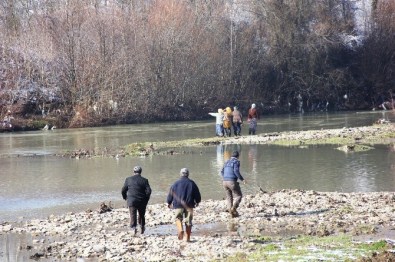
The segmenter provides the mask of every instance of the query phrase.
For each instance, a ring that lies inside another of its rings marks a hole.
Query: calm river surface
[[[259,186],[267,190],[274,190],[289,188],[323,191],[363,192],[376,191],[395,191],[395,153],[385,146],[378,146],[373,150],[367,152],[347,154],[335,149],[336,146],[319,146],[307,148],[291,148],[263,145],[241,145],[213,146],[190,150],[186,148],[186,154],[142,157],[75,159],[53,157],[51,154],[63,151],[84,148],[113,148],[140,141],[154,141],[177,140],[199,137],[210,137],[214,135],[215,118],[209,121],[114,126],[110,127],[45,131],[0,134],[0,221],[16,221],[23,218],[40,217],[72,211],[81,211],[89,208],[94,210],[98,209],[101,202],[112,202],[116,208],[124,205],[120,191],[124,181],[135,165],[142,165],[143,175],[149,179],[153,192],[151,203],[164,203],[170,185],[179,177],[179,170],[183,167],[190,168],[190,176],[200,187],[203,199],[220,199],[224,197],[219,172],[226,158],[236,149],[240,150],[241,170],[248,183],[241,186],[244,193],[255,193]],[[258,123],[258,134],[277,131],[324,129],[370,125],[380,117],[395,122],[395,114],[391,112],[347,112],[263,117]]]

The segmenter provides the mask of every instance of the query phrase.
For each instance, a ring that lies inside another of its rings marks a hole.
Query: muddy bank
[[[226,211],[226,204],[224,200],[220,201],[205,200],[195,210],[193,234],[191,243],[177,240],[172,211],[164,204],[149,205],[147,211],[147,229],[144,235],[132,236],[128,228],[129,217],[128,209],[121,207],[115,208],[107,212],[89,211],[78,213],[71,213],[60,216],[52,216],[42,220],[32,220],[19,223],[3,223],[0,227],[0,234],[32,234],[32,240],[29,245],[20,247],[33,256],[45,257],[53,261],[74,261],[78,257],[95,259],[94,261],[203,261],[221,260],[241,254],[245,257],[257,252],[264,247],[292,238],[296,238],[302,235],[306,236],[323,237],[343,235],[358,236],[381,234],[380,238],[388,240],[389,235],[381,232],[392,232],[395,228],[394,208],[395,194],[391,192],[359,193],[321,192],[296,190],[286,190],[267,192],[260,188],[256,188],[256,194],[245,196],[239,209],[240,216],[232,219]],[[393,242],[388,241],[389,249]]]

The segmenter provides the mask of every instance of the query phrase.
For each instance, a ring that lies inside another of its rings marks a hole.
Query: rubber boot
[[[186,241],[188,242],[192,241],[190,239],[191,236],[192,226],[186,226]]]
[[[232,207],[230,211],[231,216],[234,218],[239,216],[239,214],[236,209],[235,207]]]
[[[177,228],[178,232],[178,239],[181,240],[183,239],[184,234],[182,222],[179,220],[177,220],[176,223]]]

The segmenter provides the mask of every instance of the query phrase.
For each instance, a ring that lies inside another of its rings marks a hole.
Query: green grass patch
[[[265,245],[262,250],[262,251],[267,252],[276,252],[280,250],[280,247],[278,245],[271,243],[266,245]]]
[[[187,147],[202,146],[216,145],[221,143],[225,138],[219,138],[215,137],[213,138],[201,138],[171,141],[148,142],[142,143],[135,143],[125,146],[125,153],[131,155],[135,155],[150,154],[154,152],[160,153],[161,152],[177,148]]]
[[[383,251],[387,249],[388,247],[388,245],[386,241],[382,240],[377,242],[371,243],[361,243],[360,246],[363,249],[368,251],[377,252]]]
[[[294,261],[323,261],[327,260],[352,261],[356,258],[369,257],[374,253],[379,253],[391,248],[385,241],[379,241],[371,243],[355,243],[350,235],[338,235],[323,237],[301,236],[297,238],[265,244],[256,244],[257,250],[248,256],[244,256],[240,254],[227,258],[226,261]]]
[[[146,151],[149,147],[150,149],[151,143],[145,142],[147,143],[136,143],[130,144],[125,147],[125,153],[129,154],[130,155],[135,155],[133,156],[139,155],[146,152]]]

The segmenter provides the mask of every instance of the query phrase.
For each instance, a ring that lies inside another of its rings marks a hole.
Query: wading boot
[[[186,241],[188,242],[192,241],[190,239],[191,236],[192,226],[186,226]]]
[[[184,234],[182,222],[179,220],[177,220],[176,223],[177,228],[178,232],[178,239],[181,240],[183,239]]]
[[[141,234],[144,234],[145,230],[145,227],[143,226],[141,226]]]
[[[234,218],[239,216],[239,214],[236,209],[237,208],[232,207],[234,208],[231,208],[230,213],[233,219]]]

